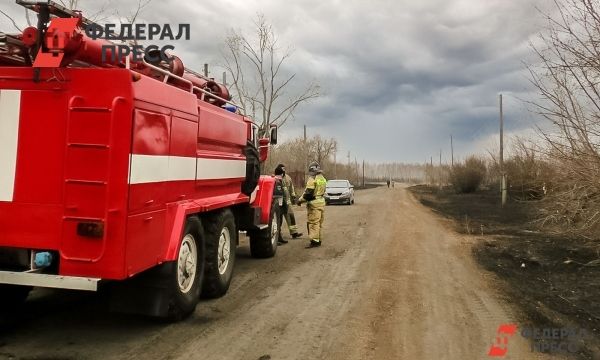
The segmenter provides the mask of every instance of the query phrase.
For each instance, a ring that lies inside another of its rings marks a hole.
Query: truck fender
[[[268,224],[269,222],[270,212],[273,200],[273,193],[275,186],[275,178],[271,176],[261,176],[259,180],[258,189],[256,195],[256,199],[253,204],[254,207],[259,207],[261,210],[260,222],[263,224]]]
[[[164,238],[168,240],[164,255],[163,261],[174,261],[177,257],[178,252],[183,230],[187,215],[187,204],[181,204],[176,203],[172,204],[168,204],[167,208],[165,226],[165,233]]]
[[[249,197],[241,193],[230,193],[232,194],[221,195],[213,197],[167,204],[165,223],[165,229],[164,238],[168,241],[163,253],[164,255],[160,262],[176,260],[186,220],[188,216],[195,216],[210,211],[228,208],[240,204],[248,204]],[[268,191],[269,187],[267,184],[264,188]],[[273,187],[271,186],[271,194]]]

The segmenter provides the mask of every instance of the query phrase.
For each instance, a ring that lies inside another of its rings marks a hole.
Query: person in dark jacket
[[[297,238],[302,236],[302,233],[298,232],[298,228],[296,222],[295,216],[292,207],[292,205],[296,203],[296,195],[292,180],[290,176],[285,173],[285,165],[279,164],[275,169],[274,173],[276,177],[280,177],[283,185],[284,195],[284,202],[281,213],[287,224],[289,232],[292,238]]]

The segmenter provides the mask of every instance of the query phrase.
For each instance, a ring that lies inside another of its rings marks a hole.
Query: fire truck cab
[[[173,56],[171,63],[134,62],[129,59],[116,63],[104,63],[99,52],[103,41],[87,38],[82,29],[85,18],[50,1],[17,1],[48,19],[36,28],[28,28],[21,34],[2,36],[0,43],[0,303],[13,304],[26,298],[31,287],[47,287],[95,291],[104,283],[113,283],[114,309],[178,320],[192,313],[200,297],[219,297],[227,291],[232,277],[239,231],[245,231],[250,238],[251,254],[256,257],[274,257],[277,248],[278,204],[273,194],[275,180],[269,176],[260,176],[260,162],[266,159],[269,145],[276,142],[276,129],[272,129],[266,138],[257,138],[257,127],[250,118],[224,108],[231,103],[229,94],[224,86],[183,67],[182,61]],[[52,66],[40,62],[47,55],[62,58]]]

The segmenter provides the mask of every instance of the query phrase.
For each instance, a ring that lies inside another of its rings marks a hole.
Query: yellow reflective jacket
[[[325,201],[323,196],[325,192],[327,180],[325,178],[322,174],[318,174],[314,177],[309,177],[308,181],[307,179],[306,189],[313,189],[312,193],[315,198],[311,200],[305,199],[311,205],[317,206],[321,205],[325,205]]]

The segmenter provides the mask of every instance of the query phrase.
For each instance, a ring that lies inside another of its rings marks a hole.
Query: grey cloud
[[[232,0],[225,2],[155,0],[142,15],[143,21],[165,23],[191,23],[193,40],[174,44],[186,65],[199,70],[205,61],[217,66],[220,58],[219,50],[229,28],[251,31],[254,15],[262,12],[273,24],[283,46],[290,45],[296,50],[285,71],[298,74],[298,88],[316,78],[324,88],[325,96],[298,109],[295,120],[286,125],[281,133],[298,134],[305,123],[310,132],[338,138],[344,151],[350,150],[360,158],[383,161],[401,160],[422,161],[447,144],[450,133],[457,138],[457,153],[476,150],[473,144],[497,132],[497,96],[500,91],[512,94],[507,104],[507,123],[509,131],[518,131],[529,126],[531,116],[515,98],[531,98],[533,89],[529,85],[523,63],[531,58],[528,42],[536,35],[544,21],[534,7],[548,4],[541,0],[510,1],[502,0],[423,0],[328,1]],[[113,8],[124,14],[136,1],[113,1]],[[23,12],[11,3],[0,7],[18,17]],[[97,6],[93,0],[81,0],[85,8]],[[4,29],[9,26],[3,18],[0,25]],[[214,73],[219,74],[221,69],[213,65]]]

